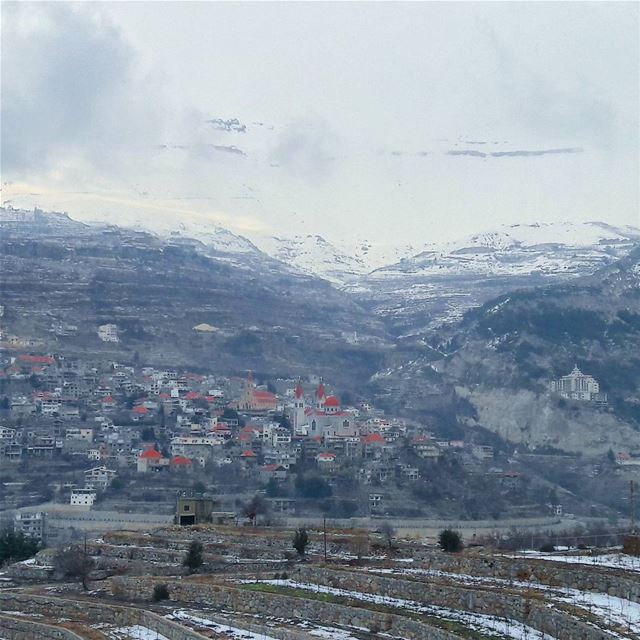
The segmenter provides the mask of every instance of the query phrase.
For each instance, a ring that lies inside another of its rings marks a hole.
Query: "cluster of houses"
[[[113,363],[92,363],[62,356],[21,354],[6,358],[0,376],[11,393],[1,397],[0,422],[0,461],[17,464],[31,458],[67,461],[73,469],[82,471],[84,482],[62,483],[71,506],[90,508],[100,493],[110,486],[123,468],[141,474],[189,474],[226,465],[254,485],[284,482],[301,470],[312,470],[332,481],[344,466],[356,467],[362,484],[381,486],[394,478],[407,482],[419,480],[421,462],[436,462],[444,455],[454,455],[472,465],[492,460],[493,450],[491,446],[436,439],[425,427],[389,416],[364,401],[348,407],[314,375],[305,380],[273,380],[267,385],[257,384],[250,372],[247,377],[221,377],[147,367],[134,367]]]

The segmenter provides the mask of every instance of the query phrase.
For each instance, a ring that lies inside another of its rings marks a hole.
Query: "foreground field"
[[[307,640],[311,639],[364,640],[374,637],[401,640],[455,640],[605,640],[626,638],[640,640],[640,566],[638,559],[615,552],[590,551],[556,554],[502,554],[480,547],[450,555],[418,541],[397,541],[390,547],[379,537],[359,531],[328,530],[326,559],[322,532],[312,532],[308,555],[302,560],[291,553],[291,532],[281,530],[203,527],[188,529],[166,527],[149,534],[115,532],[86,546],[97,563],[89,591],[83,591],[77,584],[25,579],[30,570],[45,567],[45,556],[6,575],[21,574],[0,591],[0,639],[19,640],[30,638],[63,638],[67,640],[197,640],[207,638],[234,640]],[[189,575],[181,561],[192,539],[203,543],[204,562],[197,572]],[[156,596],[160,585],[165,592],[161,599]]]

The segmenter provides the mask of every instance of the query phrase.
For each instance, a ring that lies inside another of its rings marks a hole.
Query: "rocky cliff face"
[[[435,366],[445,379],[454,380],[477,413],[477,422],[509,439],[537,446],[547,445],[567,450],[593,452],[615,448],[626,450],[640,447],[640,250],[636,249],[626,258],[570,285],[558,285],[504,295],[469,313],[455,331],[451,332],[441,346],[445,356]],[[609,406],[602,408],[586,403],[571,402],[552,397],[548,391],[549,381],[569,373],[575,363],[598,380],[601,388],[609,397]]]

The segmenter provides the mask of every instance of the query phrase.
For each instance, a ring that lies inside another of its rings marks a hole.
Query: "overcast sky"
[[[517,3],[214,3],[204,2],[22,3],[2,2],[2,199],[14,204],[66,210],[75,217],[118,221],[158,216],[211,220],[243,234],[317,232],[331,240],[365,237],[378,242],[423,242],[455,237],[507,223],[565,220],[601,220],[616,224],[639,224],[639,3]]]

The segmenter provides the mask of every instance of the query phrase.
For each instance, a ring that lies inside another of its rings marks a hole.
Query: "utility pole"
[[[326,521],[326,516],[324,516],[323,519],[323,531],[324,553],[324,561],[326,565],[327,559],[327,542]]]
[[[631,534],[636,534],[635,517],[635,484],[634,480],[630,480],[630,506]]]

